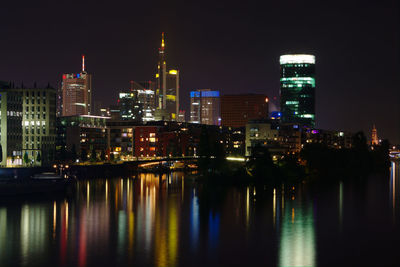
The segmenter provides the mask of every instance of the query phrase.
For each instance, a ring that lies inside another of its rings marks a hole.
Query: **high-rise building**
[[[191,109],[190,114],[190,122],[211,125],[220,125],[220,104],[219,91],[212,91],[209,89],[199,89],[201,90],[192,91],[190,94],[191,103],[190,105]]]
[[[62,116],[89,115],[91,114],[92,104],[92,85],[91,74],[88,74],[85,70],[85,65],[84,56],[82,56],[82,69],[81,73],[75,74],[63,74],[61,93],[62,91]]]
[[[280,58],[280,82],[281,86],[280,91],[280,103],[283,123],[298,123],[298,124],[310,127],[314,127],[315,123],[315,56],[303,54],[292,54],[290,55],[282,55]]]
[[[186,122],[185,115],[186,111],[185,113],[185,110],[179,110],[178,116],[178,120],[176,121],[181,122]]]
[[[143,113],[143,104],[139,102],[138,97],[138,91],[133,91],[131,92],[123,92],[119,93],[118,104],[120,112],[120,119],[125,120],[132,120],[141,122],[142,121]]]
[[[156,92],[157,109],[155,112],[155,120],[161,120],[176,121],[178,116],[179,108],[179,70],[172,69],[167,71],[166,59],[165,50],[165,46],[164,33],[162,33],[162,37],[161,46],[159,49],[159,58],[157,66],[156,81]]]
[[[137,96],[138,100],[142,107],[142,115],[143,121],[153,121],[154,119],[154,115],[156,107],[155,90],[154,91],[155,85],[155,83],[150,81],[140,82],[131,81],[131,86],[130,88],[131,92],[137,93]]]
[[[371,145],[379,145],[379,141],[377,133],[377,130],[374,124],[373,127],[371,135]]]
[[[264,94],[239,94],[237,95],[225,95],[221,96],[221,122],[223,126],[236,127],[245,127],[248,121],[251,120],[268,119],[269,113],[268,97]]]

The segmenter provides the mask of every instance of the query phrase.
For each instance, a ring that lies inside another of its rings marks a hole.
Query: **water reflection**
[[[332,186],[324,201],[316,197],[310,197],[305,185],[292,186],[228,188],[223,190],[205,187],[185,178],[181,172],[170,175],[141,174],[120,179],[79,180],[75,194],[56,198],[32,199],[0,203],[0,266],[206,266],[241,265],[314,266],[319,265],[320,255],[324,244],[331,242],[333,235],[343,239],[350,235],[333,233],[327,242],[319,235],[317,229],[328,229],[332,231],[361,231],[359,225],[368,225],[369,218],[364,216],[355,200],[360,199],[365,210],[372,210],[364,200],[370,198],[365,192],[346,194],[351,186],[345,181]],[[385,179],[385,202],[388,218],[398,205],[399,192],[398,185],[399,169],[397,165],[392,167],[390,182],[390,197],[388,196],[389,186]],[[362,240],[364,232],[358,232],[358,240]],[[349,227],[349,222],[354,222],[354,228]],[[346,199],[346,209],[342,209]],[[378,205],[375,200],[371,205]],[[379,194],[376,199],[381,199]]]
[[[399,181],[400,173],[399,162],[397,161],[391,161],[390,179],[390,183],[389,187],[390,189],[390,197],[392,209],[392,214],[393,220],[395,223],[396,211],[396,202],[398,201],[399,195]]]
[[[316,262],[316,246],[315,233],[314,216],[312,207],[312,203],[305,200],[294,201],[296,196],[292,195],[288,196],[290,200],[286,201],[286,205],[282,208],[282,217],[280,234],[279,255],[279,266],[315,266]],[[285,198],[285,194],[281,193],[281,198]]]

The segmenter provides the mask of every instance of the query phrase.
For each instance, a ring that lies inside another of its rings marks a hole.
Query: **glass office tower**
[[[313,127],[315,126],[315,56],[303,54],[293,54],[289,55],[282,55],[280,58],[280,82],[281,86],[280,91],[280,101],[282,115],[281,120],[284,123],[296,123],[304,126]]]

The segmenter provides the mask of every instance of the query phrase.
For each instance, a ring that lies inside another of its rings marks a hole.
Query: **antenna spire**
[[[82,72],[85,72],[85,57],[86,56],[82,55]]]
[[[162,39],[161,46],[161,50],[164,50],[165,45],[164,36],[164,32],[162,32]]]

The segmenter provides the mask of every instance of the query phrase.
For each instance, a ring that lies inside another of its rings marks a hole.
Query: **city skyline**
[[[160,32],[165,31],[168,44],[169,67],[182,70],[181,93],[182,109],[189,110],[189,92],[201,88],[218,88],[222,94],[266,93],[274,104],[280,103],[273,98],[279,96],[279,56],[288,53],[309,53],[316,56],[316,128],[335,129],[353,131],[362,130],[368,135],[374,123],[381,138],[387,138],[394,143],[399,143],[399,114],[397,106],[398,92],[398,18],[396,2],[368,3],[360,7],[352,3],[343,10],[344,3],[339,3],[339,7],[322,8],[321,3],[311,2],[303,5],[289,2],[271,5],[264,15],[256,6],[248,3],[242,7],[234,2],[226,11],[222,2],[212,6],[206,3],[183,7],[172,3],[168,10],[176,8],[181,17],[177,19],[167,12],[162,12],[163,5],[157,7],[149,22],[136,23],[128,17],[121,18],[116,22],[109,21],[101,23],[99,14],[106,11],[107,6],[98,5],[92,10],[84,3],[81,8],[87,12],[79,24],[82,29],[77,31],[76,38],[72,38],[61,44],[57,38],[51,45],[43,42],[39,45],[34,41],[57,37],[61,28],[69,25],[73,28],[79,29],[78,23],[68,19],[61,21],[71,10],[72,6],[59,11],[59,4],[38,4],[39,8],[27,7],[22,12],[27,18],[13,25],[6,23],[3,29],[6,33],[11,31],[9,40],[24,40],[23,45],[1,44],[0,48],[8,52],[4,56],[4,65],[0,66],[1,80],[28,81],[60,86],[60,73],[77,73],[80,63],[80,55],[85,54],[87,58],[87,71],[93,74],[94,101],[99,100],[108,105],[116,101],[118,88],[128,88],[130,80],[142,80],[151,79],[156,66]],[[305,12],[310,9],[310,16],[297,21],[290,16],[297,12]],[[7,16],[12,16],[19,9],[11,3],[6,5]],[[41,17],[26,28],[24,21],[29,19],[31,13]],[[296,21],[303,30],[291,31],[290,37],[284,34]],[[207,11],[209,20],[197,25],[193,23]],[[53,26],[41,27],[49,22],[39,15],[49,14],[49,18],[54,20]],[[134,38],[126,34],[131,31],[140,38],[135,42],[122,42]],[[110,41],[99,39],[104,32],[99,29],[104,29],[106,34],[110,34]],[[135,7],[145,9],[153,5],[144,3]],[[342,13],[341,19],[333,18],[338,11]],[[289,3],[294,7],[287,11],[284,6]],[[119,25],[121,29],[113,31],[115,25]],[[59,18],[52,13],[60,11]],[[280,24],[273,21],[280,17]],[[163,14],[160,18],[155,19],[159,13]]]

